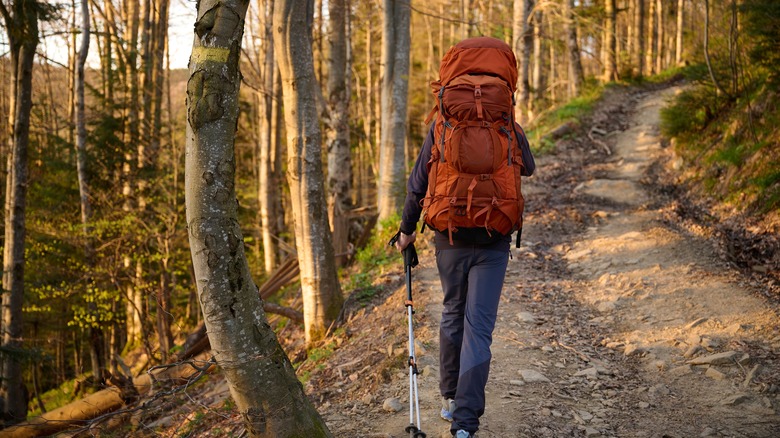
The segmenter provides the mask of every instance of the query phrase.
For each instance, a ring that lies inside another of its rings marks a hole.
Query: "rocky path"
[[[478,437],[780,437],[778,386],[780,331],[776,306],[759,298],[757,291],[716,259],[709,243],[677,230],[666,221],[667,202],[643,182],[651,168],[668,154],[658,135],[658,111],[673,89],[644,93],[612,92],[591,122],[615,135],[605,136],[613,154],[605,156],[602,146],[575,143],[560,146],[558,154],[540,160],[537,175],[523,188],[529,203],[522,248],[513,249],[493,343],[493,361],[487,391],[487,408]],[[408,381],[403,363],[405,352],[405,319],[401,303],[390,302],[399,309],[385,321],[386,327],[373,326],[382,342],[365,347],[380,356],[363,360],[369,364],[385,354],[401,358],[392,370],[355,364],[361,371],[345,378],[343,401],[319,405],[335,436],[403,437],[408,420]],[[421,265],[414,271],[420,383],[423,430],[431,437],[449,437],[448,424],[439,419],[437,326],[441,308],[439,286],[430,245],[421,241]],[[370,382],[384,382],[371,391],[359,391]]]

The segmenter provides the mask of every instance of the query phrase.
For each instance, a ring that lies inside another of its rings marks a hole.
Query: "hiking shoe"
[[[470,433],[464,430],[458,430],[455,436],[455,438],[472,438],[475,436]]]
[[[440,415],[443,420],[450,422],[454,420],[452,415],[455,409],[455,403],[453,399],[443,398],[442,403],[442,407]]]

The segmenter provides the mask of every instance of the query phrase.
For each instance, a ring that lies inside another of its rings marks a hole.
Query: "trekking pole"
[[[412,316],[414,312],[413,307],[411,273],[412,268],[418,265],[419,262],[414,244],[409,244],[402,252],[404,260],[404,266],[407,295],[405,306],[407,310],[408,329],[409,373],[409,413],[410,423],[404,430],[409,433],[410,438],[426,438],[426,434],[421,430],[421,420],[419,402],[418,382],[417,377],[419,373],[417,367],[414,343],[413,320]],[[390,240],[389,245],[394,246],[397,241],[399,236],[400,231]]]

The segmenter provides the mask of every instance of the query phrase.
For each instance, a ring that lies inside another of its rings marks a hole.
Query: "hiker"
[[[509,255],[512,232],[517,232],[519,242],[524,201],[520,189],[520,176],[531,176],[535,167],[526,138],[513,116],[513,97],[517,76],[515,55],[507,44],[495,38],[479,37],[464,40],[450,49],[441,61],[440,80],[431,84],[438,101],[428,120],[438,113],[425,140],[407,183],[407,193],[396,246],[401,251],[416,240],[416,226],[425,208],[424,224],[433,229],[437,264],[443,291],[443,309],[440,327],[440,391],[443,398],[441,417],[451,423],[451,433],[458,438],[473,437],[485,408],[485,390],[491,357],[490,346]]]

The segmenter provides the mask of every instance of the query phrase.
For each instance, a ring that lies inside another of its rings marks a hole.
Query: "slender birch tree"
[[[570,96],[576,96],[580,93],[584,79],[584,74],[580,54],[580,50],[577,37],[576,15],[574,12],[574,0],[564,0],[564,32],[566,35],[566,43],[568,56],[569,88]]]
[[[603,81],[608,82],[617,79],[617,51],[616,28],[616,4],[615,0],[605,0],[605,14],[606,16],[604,30],[604,38],[606,45],[604,49],[605,57],[605,61],[603,76]]]
[[[518,93],[516,116],[519,120],[523,120],[528,108],[530,93],[530,63],[533,47],[533,25],[531,18],[536,0],[514,0],[514,7],[513,38],[513,48],[518,55],[519,69],[519,74],[517,87]]]
[[[261,17],[263,24],[263,43],[262,47],[263,63],[263,87],[259,105],[259,142],[258,197],[260,209],[259,214],[263,247],[264,265],[266,273],[271,273],[278,263],[278,246],[277,241],[279,233],[277,225],[278,206],[279,200],[277,174],[274,163],[275,151],[273,113],[275,100],[282,98],[274,93],[274,87],[277,76],[277,67],[275,61],[273,42],[273,14],[274,0],[266,0],[261,11]]]
[[[303,294],[305,335],[307,344],[322,338],[340,312],[343,301],[338,281],[327,211],[322,168],[322,148],[316,97],[319,86],[314,71],[311,32],[313,5],[312,1],[276,0],[274,15],[274,43],[283,86],[288,159],[287,176],[291,194],[296,246],[300,268],[301,285]]]
[[[382,46],[381,133],[379,167],[378,204],[379,220],[385,219],[400,211],[405,187],[404,175],[405,171],[404,158],[406,135],[406,124],[408,97],[408,79],[410,64],[410,34],[411,6],[407,0],[384,0]]]
[[[328,4],[330,21],[328,39],[330,54],[327,85],[327,97],[329,106],[327,129],[328,171],[328,206],[329,220],[333,235],[333,243],[337,261],[342,265],[346,260],[349,221],[347,215],[352,206],[351,193],[352,170],[350,149],[349,104],[351,94],[349,85],[351,80],[348,67],[349,37],[347,29],[349,11],[347,7],[348,0],[330,0]]]

